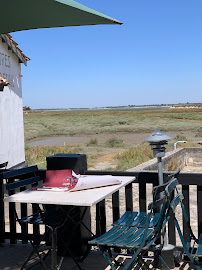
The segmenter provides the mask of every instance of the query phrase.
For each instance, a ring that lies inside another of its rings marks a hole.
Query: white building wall
[[[24,142],[24,136],[23,113],[22,97],[21,74],[21,65],[16,55],[10,50],[8,50],[8,45],[0,40],[0,75],[9,81],[11,85],[5,86],[3,92],[0,91],[0,163],[8,161],[8,168],[15,166],[25,161]]]

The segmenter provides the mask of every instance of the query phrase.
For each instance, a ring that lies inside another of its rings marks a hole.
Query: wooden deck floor
[[[0,247],[0,269],[3,270],[19,270],[22,265],[23,262],[29,253],[31,249],[28,245],[20,245],[22,244],[14,245],[10,245],[6,244],[2,246],[4,247]],[[82,270],[109,270],[112,268],[107,265],[107,263],[100,252],[98,251],[91,251],[88,256],[84,262],[80,263]],[[77,270],[78,268],[73,261],[73,260],[68,257],[65,257],[65,258],[62,265],[61,270]],[[174,269],[184,270],[188,270],[195,269],[187,263],[181,263],[180,267]],[[32,270],[43,270],[42,266],[39,264],[32,268]],[[128,261],[127,260],[127,256],[122,256],[116,255],[120,257],[118,258],[124,262]],[[49,267],[51,264],[50,259],[50,255],[46,260],[46,263]],[[140,269],[137,265],[134,269],[135,270]],[[154,269],[151,264],[149,269]]]

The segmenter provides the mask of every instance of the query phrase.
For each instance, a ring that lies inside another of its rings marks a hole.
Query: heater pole
[[[162,159],[165,155],[165,144],[166,146],[168,140],[171,139],[169,136],[163,134],[163,132],[159,130],[157,130],[152,133],[152,135],[148,137],[145,141],[149,142],[153,151],[153,155],[157,158],[158,170],[158,178],[160,187],[164,183],[163,178],[163,172]],[[163,248],[161,251],[161,255],[163,259],[164,259],[166,263],[171,269],[174,268],[174,256],[173,254],[174,250],[174,246],[169,244],[168,243],[167,235],[166,234],[166,230],[162,232],[163,234],[163,238],[161,244],[163,244]],[[162,265],[158,265],[157,269],[158,268],[163,269],[161,270],[167,269]],[[160,194],[160,197],[162,197],[162,194]]]
[[[158,171],[159,185],[163,185],[163,177],[162,162],[162,158],[161,157],[157,157],[158,165]]]

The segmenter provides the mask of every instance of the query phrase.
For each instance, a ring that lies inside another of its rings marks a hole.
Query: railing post
[[[120,217],[120,211],[119,196],[119,191],[118,191],[113,194],[112,195],[112,199],[113,215],[113,222],[117,221]]]
[[[131,211],[132,213],[133,209],[133,196],[132,183],[128,184],[125,188],[125,192],[126,204],[126,211]]]
[[[106,231],[106,215],[105,200],[103,200],[97,204],[96,205],[96,235],[99,236],[105,233]]]
[[[9,204],[9,214],[10,236],[10,242],[11,244],[15,244],[17,243],[17,239],[16,222],[16,218],[15,214],[16,208],[15,203],[11,202]],[[14,193],[15,192],[11,191],[10,195],[13,195]]]
[[[202,232],[202,185],[198,186],[197,187],[197,205],[198,221],[198,237]]]
[[[184,199],[184,204],[187,215],[190,221],[190,207],[189,192],[189,186],[187,185],[183,185],[182,188],[182,192]],[[186,222],[184,216],[183,218],[183,236],[186,242],[187,242],[189,235],[189,230],[187,226],[186,227]]]

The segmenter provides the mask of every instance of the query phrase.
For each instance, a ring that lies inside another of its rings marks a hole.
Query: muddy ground
[[[104,134],[87,135],[83,136],[72,136],[56,137],[46,138],[29,142],[28,145],[33,146],[44,145],[42,146],[52,145],[56,145],[61,146],[68,145],[81,144],[86,143],[90,141],[90,139],[95,138],[97,139],[99,143],[103,143],[112,138],[117,138],[123,140],[124,144],[128,145],[132,145],[132,144],[136,145],[142,143],[147,137],[151,135],[151,133],[124,133],[110,134],[106,134],[102,133]],[[184,135],[188,139],[194,138],[196,134],[193,132],[186,132],[186,134],[185,135],[182,131],[180,134]],[[180,132],[166,132],[166,136],[167,135],[171,137],[174,138]]]

